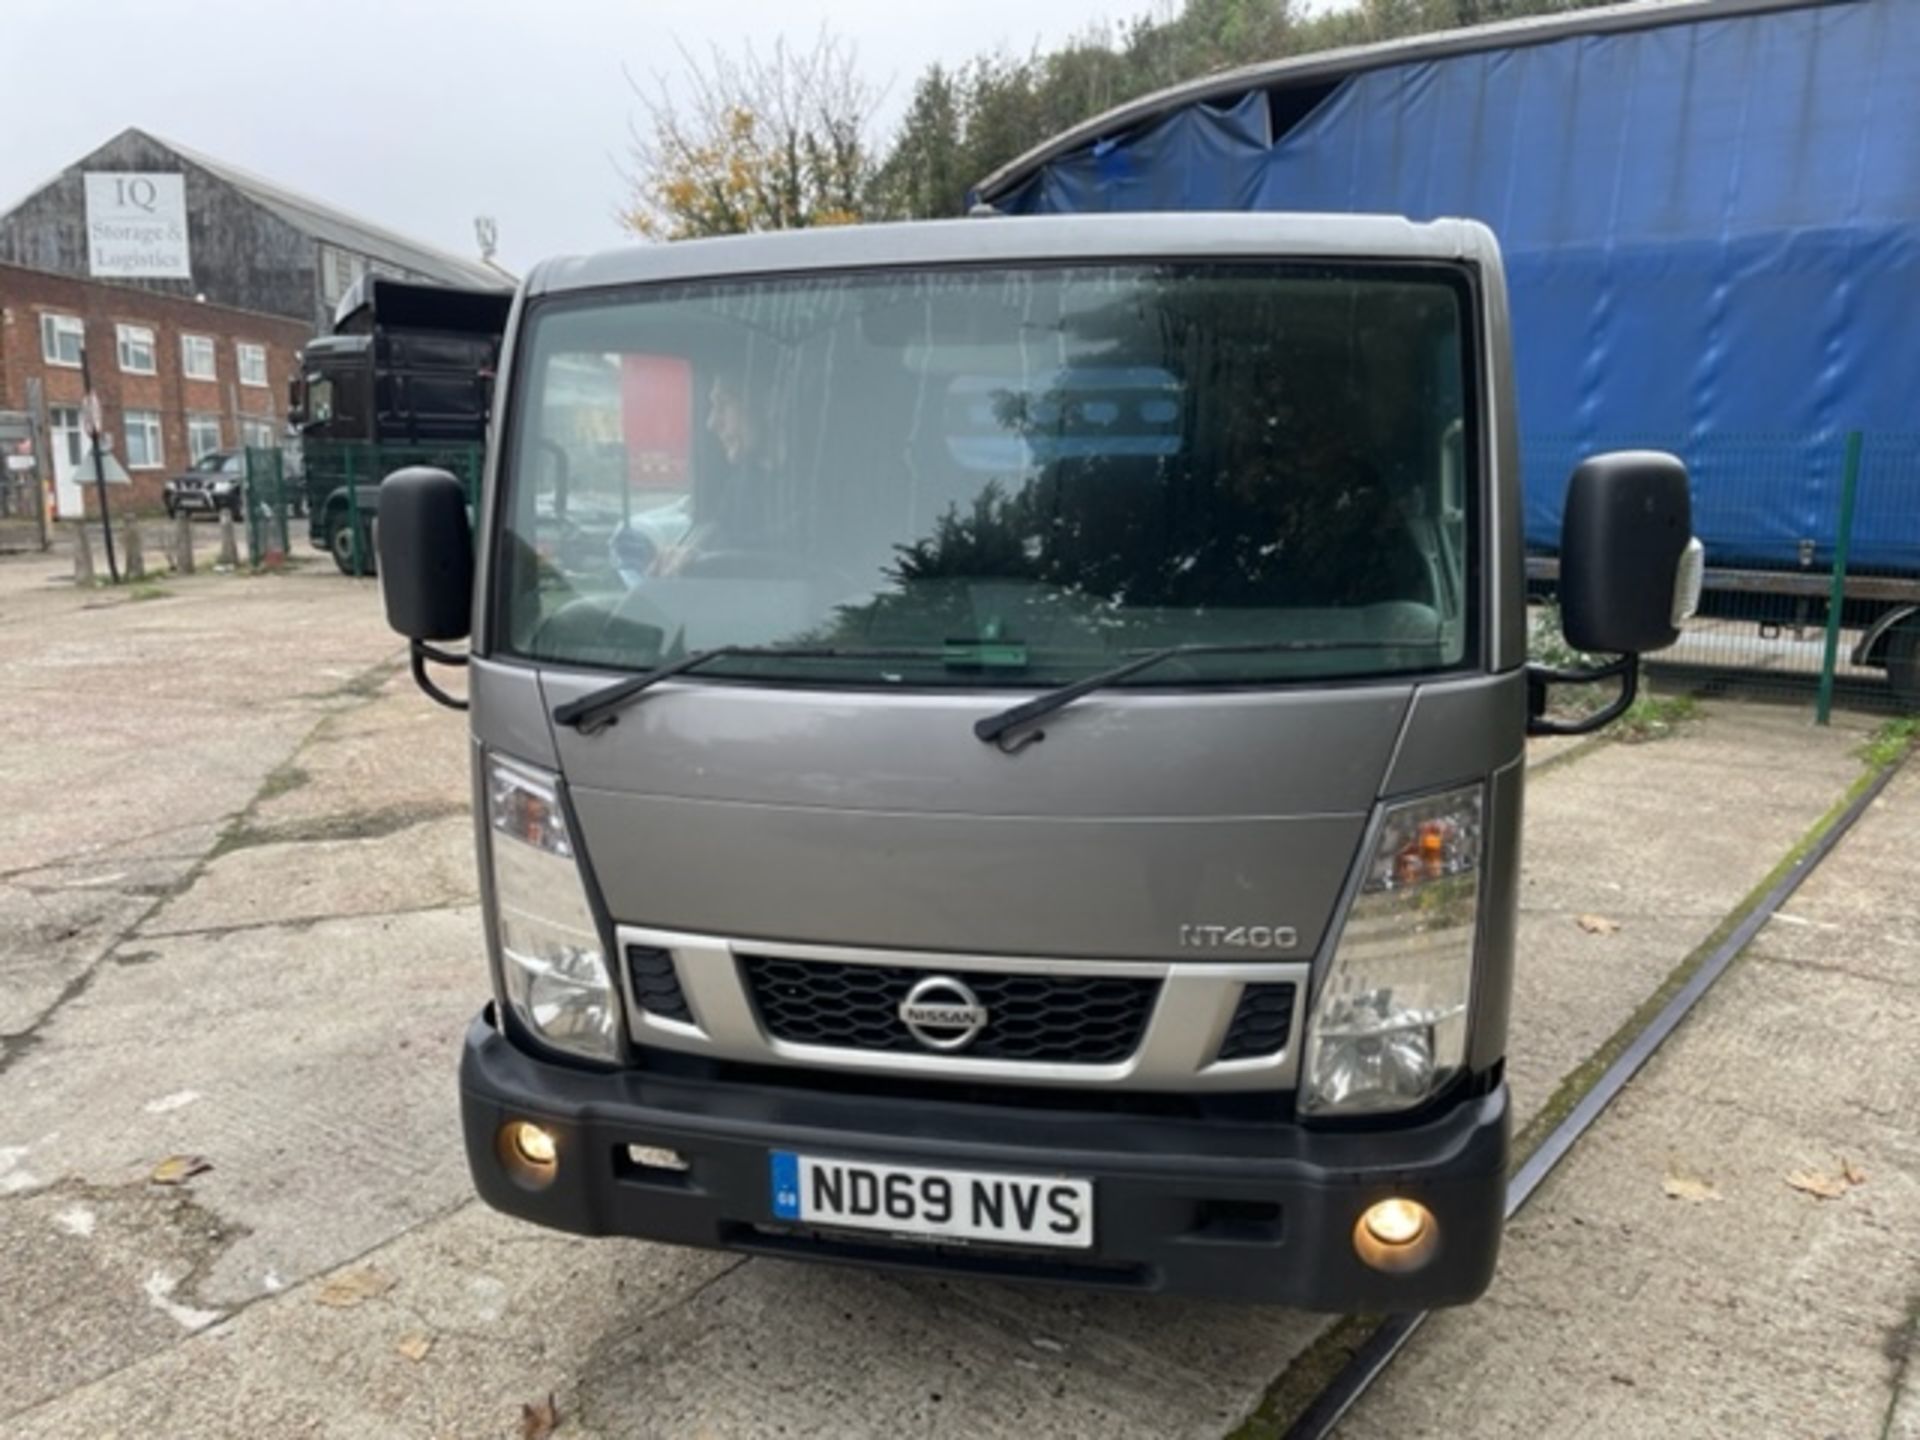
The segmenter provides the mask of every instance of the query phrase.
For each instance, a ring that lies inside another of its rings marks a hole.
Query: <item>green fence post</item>
[[[346,486],[349,559],[348,573],[358,579],[362,574],[359,542],[358,483],[357,468],[358,446],[350,441],[345,448],[345,482]]]
[[[1817,724],[1829,725],[1845,594],[1845,584],[1863,441],[1862,432],[1853,431],[1848,433],[1830,591],[1822,665],[1817,700]]]

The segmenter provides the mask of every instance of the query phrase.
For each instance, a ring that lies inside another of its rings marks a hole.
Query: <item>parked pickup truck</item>
[[[515,300],[478,520],[454,476],[411,467],[380,486],[385,607],[430,694],[469,707],[490,1000],[468,1031],[460,1078],[467,1158],[481,1196],[534,1224],[788,1257],[1379,1312],[1467,1302],[1488,1284],[1502,1230],[1510,1119],[1505,1073],[1526,734],[1557,679],[1618,682],[1597,727],[1632,700],[1638,654],[1672,642],[1698,588],[1684,467],[1654,452],[1590,458],[1571,476],[1562,551],[1563,620],[1573,646],[1620,658],[1572,677],[1528,669],[1510,342],[1499,251],[1477,223],[1270,215],[955,221],[641,247],[538,267]],[[427,668],[447,660],[469,667],[462,703]]]

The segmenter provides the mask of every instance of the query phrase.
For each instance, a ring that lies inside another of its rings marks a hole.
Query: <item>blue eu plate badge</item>
[[[800,1176],[799,1157],[793,1152],[770,1151],[773,1213],[777,1219],[796,1220],[801,1219]]]

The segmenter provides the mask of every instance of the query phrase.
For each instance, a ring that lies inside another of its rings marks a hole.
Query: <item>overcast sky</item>
[[[897,111],[925,63],[961,61],[1003,43],[1016,51],[1056,43],[1094,22],[1164,8],[1169,0],[678,0],[335,0],[295,5],[283,0],[0,0],[6,59],[0,80],[0,211],[127,126],[135,124],[440,247],[473,255],[473,216],[497,217],[502,262],[518,271],[547,254],[603,248],[623,239],[610,215],[624,189],[617,169],[636,107],[621,66],[642,76],[676,67],[675,37],[693,48],[769,44],[779,32],[808,42],[824,21],[857,45],[866,72],[890,87],[890,113]]]

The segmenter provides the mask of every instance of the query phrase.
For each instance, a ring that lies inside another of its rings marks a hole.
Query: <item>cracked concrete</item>
[[[204,577],[171,581],[168,605],[88,610],[15,563],[1,565],[0,675],[19,682],[38,721],[26,760],[7,755],[22,803],[0,826],[0,900],[57,928],[81,920],[65,956],[24,944],[19,964],[39,985],[0,1026],[0,1217],[8,1262],[39,1308],[0,1307],[0,1350],[22,1356],[17,1389],[0,1392],[6,1428],[46,1435],[512,1434],[522,1404],[554,1392],[572,1435],[943,1433],[1218,1435],[1232,1428],[1327,1321],[1305,1314],[868,1274],[541,1232],[489,1213],[470,1198],[455,1111],[453,1063],[461,1030],[483,997],[462,721],[412,695],[370,587],[312,573],[265,581]],[[1799,715],[1708,708],[1701,722],[1654,746],[1573,748],[1534,784],[1512,1072],[1523,1116],[1617,1024],[1855,775],[1854,734],[1814,732]],[[210,1228],[197,1249],[171,1233],[147,1174],[174,1152],[212,1162],[187,1188]],[[56,714],[114,708],[131,689],[144,717],[116,716],[69,774]],[[377,1291],[345,1306],[322,1302],[329,1278],[366,1265],[381,1277]],[[1614,935],[1588,936],[1572,919],[1591,908],[1621,922]]]

